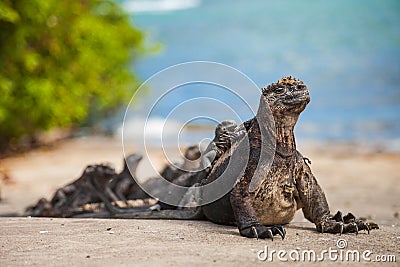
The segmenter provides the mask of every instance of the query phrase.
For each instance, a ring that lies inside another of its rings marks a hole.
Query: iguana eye
[[[285,92],[285,89],[281,87],[278,87],[274,89],[274,93],[279,94],[281,94]]]
[[[306,85],[302,84],[300,84],[296,86],[297,90],[302,90],[306,88]]]

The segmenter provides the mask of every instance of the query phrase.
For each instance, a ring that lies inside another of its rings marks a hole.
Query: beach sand
[[[325,192],[332,212],[340,210],[344,213],[351,211],[357,216],[366,218],[379,224],[382,228],[373,232],[369,235],[365,233],[342,235],[320,234],[315,231],[314,225],[306,221],[299,210],[293,222],[287,226],[287,236],[285,240],[254,240],[240,237],[235,227],[222,226],[202,221],[120,220],[34,218],[15,217],[11,218],[0,218],[1,228],[0,249],[0,266],[41,265],[143,265],[150,266],[161,265],[170,266],[191,264],[196,266],[207,264],[239,266],[255,265],[258,261],[256,253],[267,245],[269,249],[299,250],[312,249],[319,252],[325,249],[336,248],[336,241],[342,237],[349,243],[346,249],[369,250],[373,252],[371,258],[378,254],[397,256],[397,263],[385,263],[384,266],[397,266],[400,259],[400,154],[377,151],[353,145],[339,144],[303,143],[299,141],[298,149],[312,161],[311,168]],[[50,148],[40,149],[0,160],[0,170],[11,178],[7,182],[3,181],[1,191],[0,213],[22,213],[25,207],[35,203],[42,197],[50,198],[56,189],[78,178],[87,164],[111,162],[119,172],[122,167],[122,147],[119,139],[100,137],[90,137],[62,141]],[[161,150],[155,148],[147,150],[153,161],[154,168],[147,159],[142,162],[137,175],[142,179],[154,176],[165,164]],[[129,153],[139,150],[133,146],[126,146],[125,150]],[[179,158],[179,153],[172,154],[173,161]],[[325,259],[324,264],[335,264],[330,259]],[[287,264],[280,261],[275,257],[273,262]],[[362,260],[359,264],[370,264]]]

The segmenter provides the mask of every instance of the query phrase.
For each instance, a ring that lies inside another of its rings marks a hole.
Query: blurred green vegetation
[[[143,33],[133,26],[128,15],[113,1],[97,0],[81,0],[77,1],[65,0],[1,0],[0,6],[0,151],[10,143],[17,143],[20,138],[33,139],[37,132],[57,127],[67,128],[85,123],[94,113],[97,118],[107,116],[127,102],[138,84],[138,79],[129,69],[129,65],[140,55],[146,51]]]

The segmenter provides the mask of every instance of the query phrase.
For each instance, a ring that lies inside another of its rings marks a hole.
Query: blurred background
[[[229,65],[241,71],[261,87],[276,81],[284,75],[294,75],[306,83],[310,89],[312,101],[302,115],[296,130],[297,137],[302,140],[342,142],[358,142],[376,145],[386,150],[400,150],[400,5],[397,0],[315,1],[265,1],[189,0],[53,1],[4,1],[0,4],[0,134],[2,151],[38,142],[46,131],[57,129],[72,129],[73,134],[89,128],[117,135],[121,132],[121,125],[126,105],[140,83],[166,67],[183,62],[199,60],[214,61]],[[168,101],[164,101],[153,119],[154,127],[162,126],[163,120],[170,110],[183,101],[196,97],[195,90],[187,90]],[[150,95],[159,95],[158,88],[147,88]],[[212,129],[207,128],[206,135],[212,136]],[[199,141],[188,138],[187,143]],[[226,117],[222,110],[220,118]],[[146,115],[136,111],[141,117]]]

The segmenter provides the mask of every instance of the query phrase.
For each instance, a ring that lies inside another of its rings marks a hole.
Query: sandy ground
[[[353,234],[343,236],[317,233],[311,223],[306,222],[301,212],[297,213],[293,223],[287,226],[287,236],[285,240],[253,240],[240,237],[235,227],[221,226],[201,221],[116,220],[29,218],[0,218],[1,227],[0,242],[0,266],[41,265],[63,266],[70,265],[137,265],[141,266],[210,265],[218,265],[247,266],[271,263],[259,261],[256,254],[267,246],[269,253],[273,250],[284,250],[288,253],[283,257],[293,262],[288,255],[290,251],[314,250],[318,255],[322,250],[338,249],[336,242],[343,237],[347,242],[347,247],[338,251],[358,250],[361,255],[364,250],[371,250],[370,260],[375,260],[377,256],[395,255],[397,262],[380,263],[385,266],[399,266],[400,256],[400,154],[377,152],[353,146],[328,144],[300,144],[299,150],[312,160],[312,170],[326,193],[332,212],[339,210],[346,212],[351,211],[358,216],[367,218],[379,224],[382,229],[374,231],[369,235],[361,233],[357,236]],[[23,212],[25,207],[36,202],[41,197],[50,198],[55,189],[77,178],[87,164],[110,162],[120,171],[122,164],[122,149],[119,141],[111,138],[90,137],[65,141],[50,149],[41,149],[0,161],[0,169],[11,177],[11,182],[2,184],[1,191],[0,213]],[[149,161],[144,160],[139,167],[138,174],[143,179],[154,175],[155,171]],[[149,153],[154,161],[154,169],[160,169],[165,163],[162,152],[150,149]],[[338,264],[326,256],[323,264]],[[134,146],[126,146],[126,151],[131,152],[138,151]],[[279,260],[275,254],[274,263],[288,264]],[[172,159],[178,159],[179,153],[172,153]],[[372,264],[362,259],[358,264]]]

